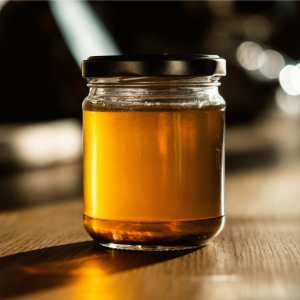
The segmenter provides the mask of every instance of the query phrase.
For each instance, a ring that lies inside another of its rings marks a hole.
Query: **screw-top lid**
[[[194,55],[126,55],[104,56],[92,56],[82,62],[82,75],[84,78],[99,77],[132,76],[215,76],[217,77],[226,75],[226,60],[216,55],[202,55],[198,54]]]

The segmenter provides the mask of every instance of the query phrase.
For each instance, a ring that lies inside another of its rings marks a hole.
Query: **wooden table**
[[[131,299],[155,300],[198,299],[300,299],[300,150],[299,143],[294,143],[283,134],[279,140],[276,134],[268,134],[269,141],[277,143],[277,163],[260,165],[229,171],[226,176],[226,225],[219,237],[210,245],[199,250],[167,252],[136,252],[112,250],[100,246],[93,242],[85,232],[82,225],[82,199],[41,205],[29,208],[11,209],[0,214],[0,299],[109,299]],[[277,120],[261,127],[257,124],[260,134],[264,134],[263,128],[276,129]],[[288,140],[292,146],[288,147]],[[287,143],[282,144],[285,138]]]

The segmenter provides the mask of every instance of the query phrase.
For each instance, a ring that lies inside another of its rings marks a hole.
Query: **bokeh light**
[[[300,64],[299,64],[293,68],[291,74],[291,80],[294,87],[298,92],[300,95]]]
[[[287,93],[280,87],[278,87],[275,94],[275,100],[278,107],[284,112],[290,115],[299,115],[300,113],[300,95],[294,95],[294,96]]]
[[[284,67],[280,73],[279,78],[280,84],[283,89],[287,94],[292,95],[296,95],[300,94],[300,69],[296,66],[290,65],[288,65]]]
[[[267,41],[271,36],[272,32],[272,28],[270,23],[266,17],[259,15],[253,15],[246,19],[246,20],[244,24],[244,30],[247,37],[254,40]]]
[[[16,156],[19,163],[25,166],[36,167],[43,167],[57,163],[64,163],[77,161],[80,159],[82,150],[82,136],[80,123],[76,120],[70,119],[60,120],[42,124],[36,124],[25,126],[19,130],[12,134],[11,140],[12,148]]]
[[[279,52],[272,50],[266,50],[260,55],[259,60],[259,65],[261,65],[260,70],[262,74],[266,77],[270,79],[274,79],[279,77],[280,71],[284,68],[285,64],[285,61],[283,57]]]
[[[237,58],[239,62],[245,69],[250,70],[255,70],[261,67],[264,63],[265,62],[264,57],[264,52],[262,47],[258,44],[254,42],[253,42],[248,41],[243,43],[238,47],[237,52]]]
[[[230,0],[225,1],[221,1],[209,0],[207,3],[213,15],[219,18],[224,18],[229,17],[233,14],[234,10],[234,1]]]

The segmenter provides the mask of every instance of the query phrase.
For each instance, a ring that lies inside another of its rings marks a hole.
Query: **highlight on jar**
[[[222,231],[225,222],[224,201],[224,165],[225,101],[219,93],[220,78],[226,75],[226,61],[216,55],[121,55],[119,56],[93,56],[82,62],[82,75],[88,81],[89,93],[83,102],[83,152],[84,174],[84,226],[86,230],[95,241],[104,246],[116,249],[162,251],[196,248],[207,245]]]

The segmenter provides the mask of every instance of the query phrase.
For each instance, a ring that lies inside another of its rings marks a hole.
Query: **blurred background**
[[[0,103],[0,210],[7,210],[82,197],[81,103],[88,92],[85,80],[81,77],[80,62],[91,55],[142,54],[217,54],[227,60],[227,77],[222,78],[220,92],[227,103],[226,174],[300,164],[300,6],[298,1],[175,1],[160,2],[70,1],[0,1],[0,38],[1,78]]]

